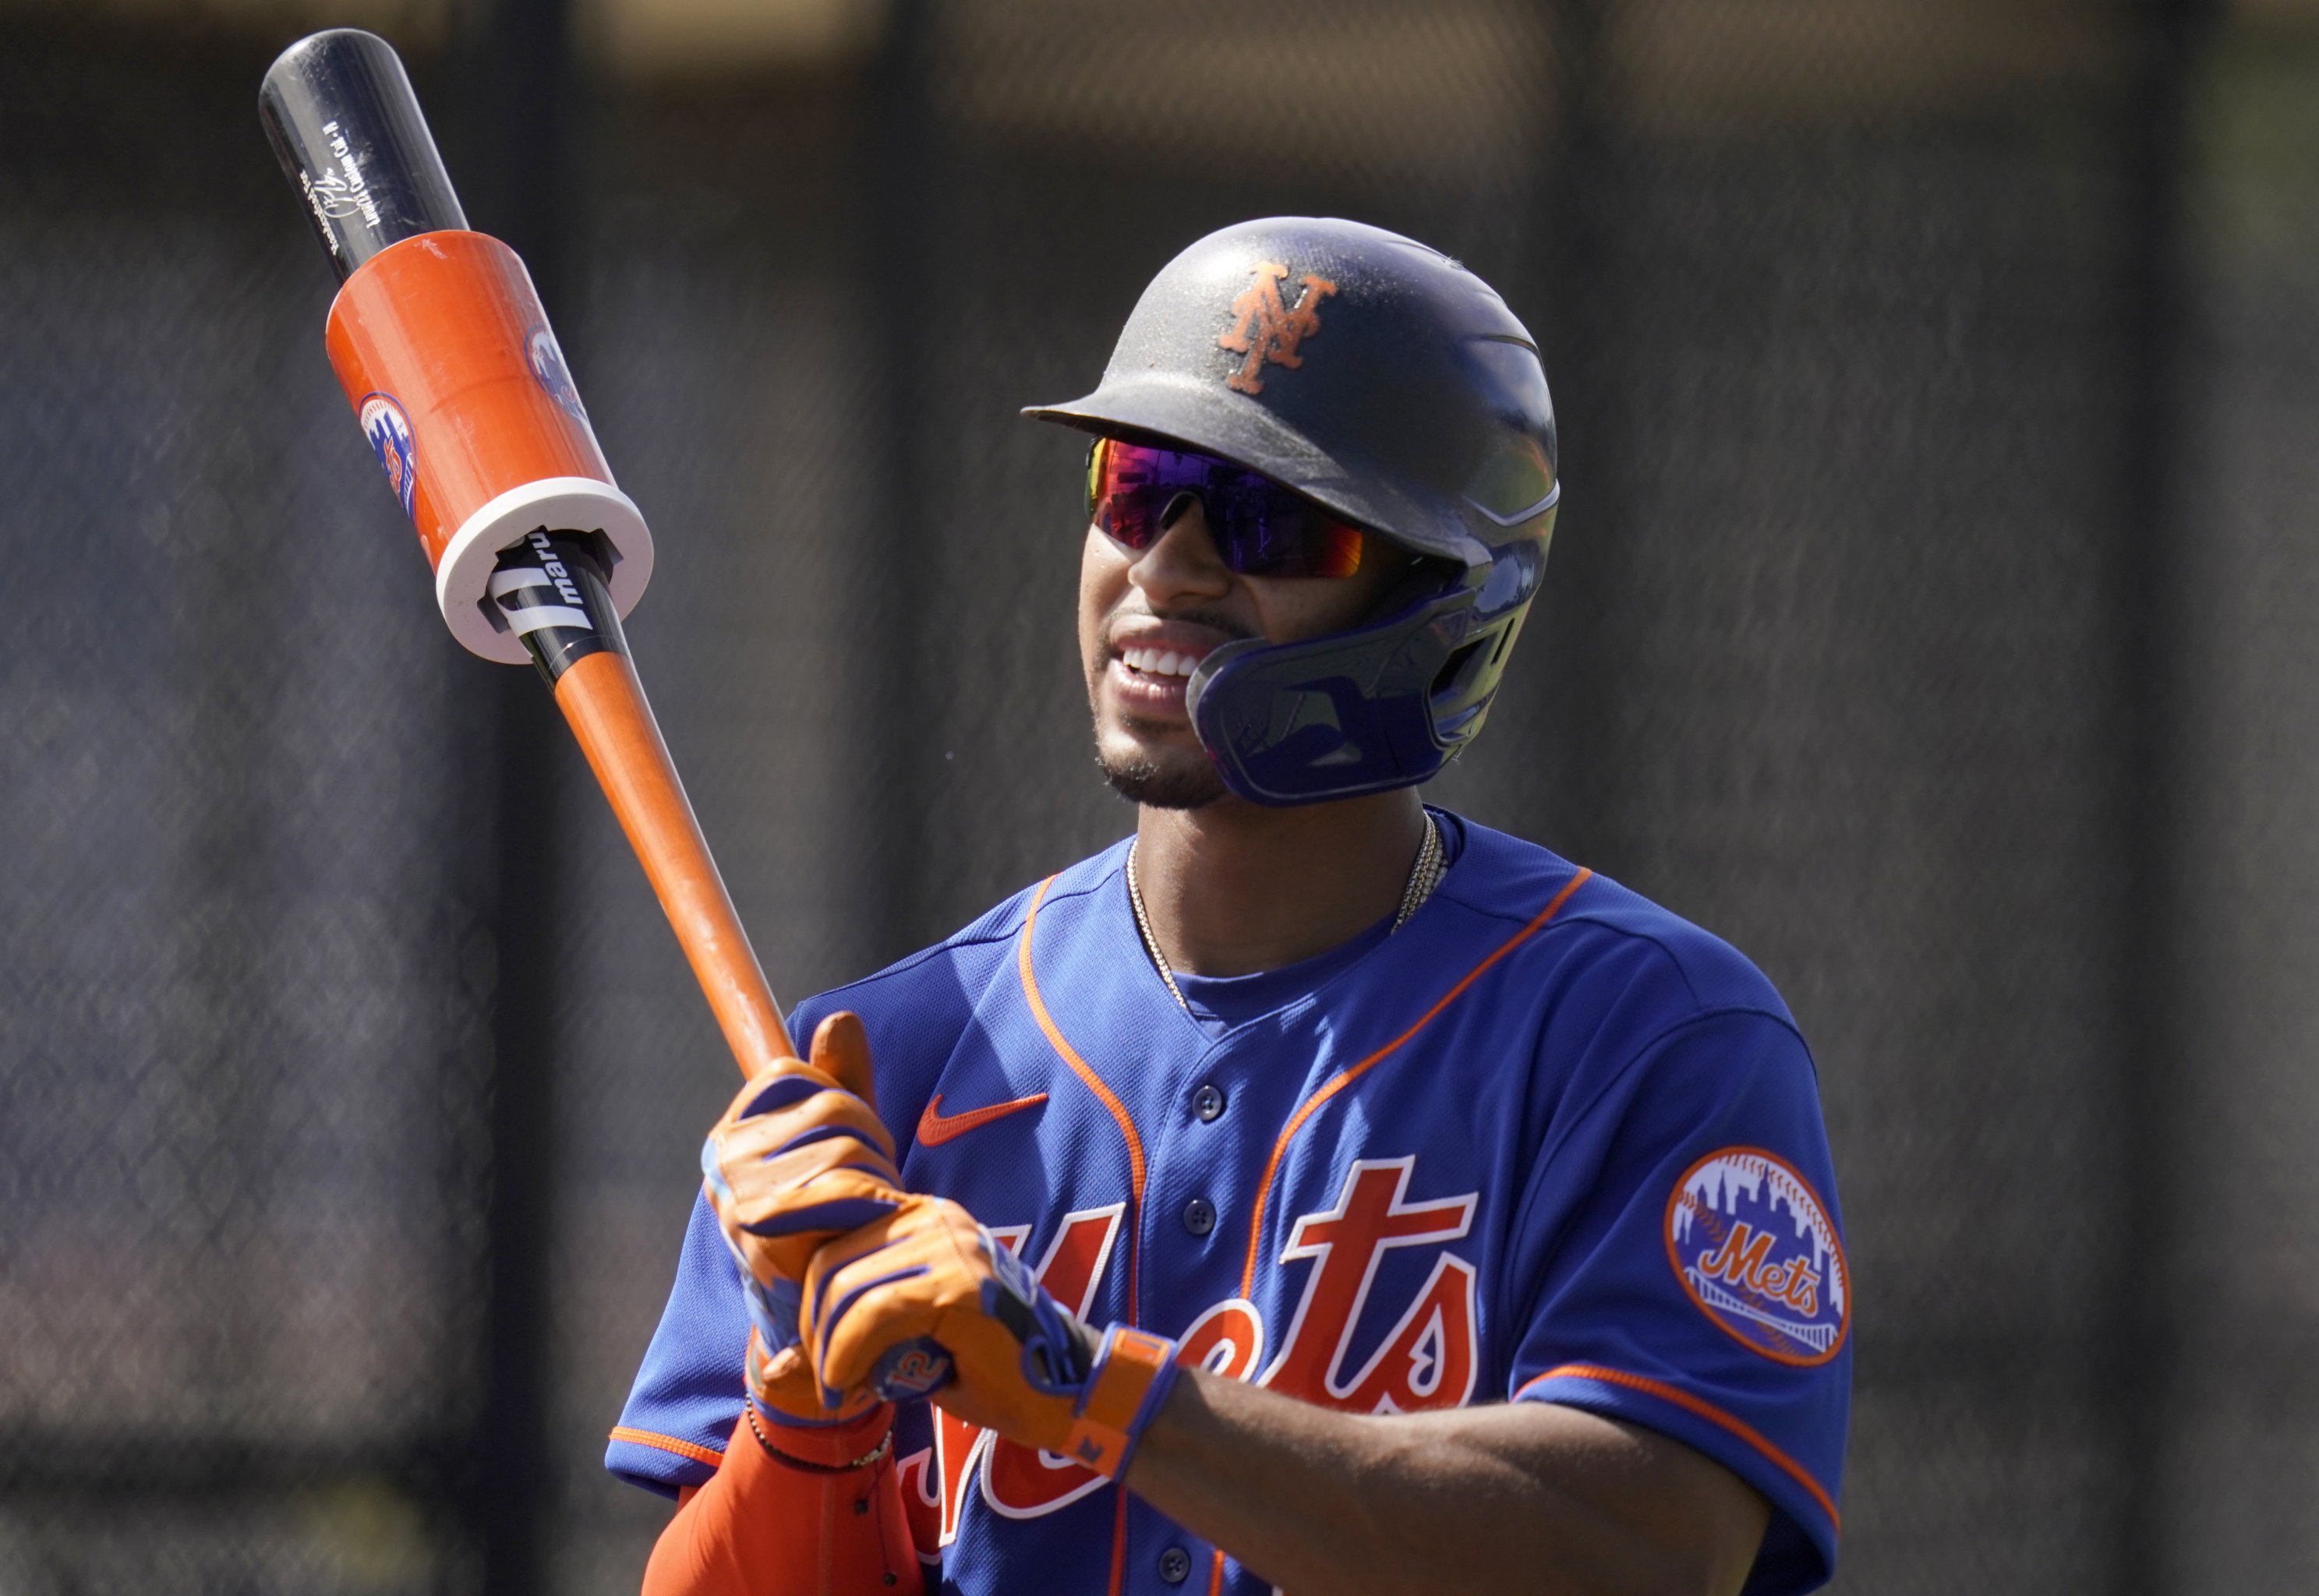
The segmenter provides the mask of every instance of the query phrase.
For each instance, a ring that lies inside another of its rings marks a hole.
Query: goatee
[[[1161,809],[1191,810],[1205,807],[1225,797],[1227,789],[1214,762],[1205,758],[1164,763],[1141,755],[1121,760],[1109,759],[1098,749],[1096,760],[1107,783],[1121,796],[1136,804]]]

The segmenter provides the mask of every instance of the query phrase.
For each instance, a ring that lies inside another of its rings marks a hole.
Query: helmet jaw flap
[[[1187,703],[1196,734],[1231,791],[1252,803],[1285,807],[1349,798],[1413,785],[1429,780],[1479,733],[1518,632],[1540,584],[1553,518],[1549,509],[1535,529],[1498,550],[1493,563],[1374,623],[1343,633],[1280,645],[1248,639],[1214,650],[1201,662],[1187,686]]]

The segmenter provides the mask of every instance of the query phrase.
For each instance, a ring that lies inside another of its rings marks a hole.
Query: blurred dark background
[[[272,55],[316,26],[369,25],[405,50],[474,225],[516,242],[539,280],[609,459],[659,533],[661,572],[629,630],[680,764],[776,987],[790,997],[869,971],[1131,826],[1091,770],[1070,637],[1079,446],[1013,410],[1085,391],[1143,280],[1209,228],[1272,212],[1343,213],[1418,235],[1493,281],[1541,338],[1560,407],[1568,495],[1548,587],[1487,736],[1434,796],[1602,870],[1738,942],[1781,984],[1817,1049],[1862,1304],[1842,1592],[2302,1592],[2319,1588],[2319,5],[2311,0],[8,0],[0,5],[0,1592],[625,1592],[666,1509],[600,1473],[601,1442],[659,1311],[729,1063],[637,870],[535,679],[460,651],[321,355],[330,278],[258,131],[254,95]]]

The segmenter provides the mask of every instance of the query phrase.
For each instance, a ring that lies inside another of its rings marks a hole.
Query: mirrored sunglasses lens
[[[1268,478],[1205,454],[1162,449],[1105,437],[1091,448],[1087,487],[1088,517],[1103,532],[1133,552],[1146,548],[1164,532],[1169,511],[1187,491],[1199,499],[1211,537],[1225,566],[1238,573],[1265,576],[1344,578],[1360,570],[1369,541],[1361,529],[1330,515]]]
[[[1325,516],[1314,515],[1309,518],[1314,523],[1304,547],[1308,575],[1322,578],[1348,578],[1357,573],[1361,568],[1369,540],[1358,527]]]
[[[1102,531],[1132,550],[1141,551],[1159,537],[1167,509],[1186,488],[1196,489],[1205,480],[1205,458],[1128,444],[1116,439],[1100,439],[1091,451],[1087,486],[1087,514]],[[1180,462],[1198,462],[1198,468],[1187,471]]]
[[[1226,564],[1242,574],[1301,578],[1347,578],[1359,572],[1368,540],[1360,529],[1328,515],[1268,481],[1259,478],[1247,490],[1229,495],[1224,514],[1211,517],[1211,527]]]

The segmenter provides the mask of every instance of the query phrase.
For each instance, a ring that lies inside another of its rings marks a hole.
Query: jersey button
[[[1183,1211],[1182,1218],[1186,1229],[1194,1236],[1205,1236],[1214,1230],[1217,1220],[1216,1209],[1208,1199],[1196,1196],[1188,1202]]]
[[[1160,1559],[1159,1569],[1161,1579],[1170,1584],[1180,1584],[1187,1578],[1191,1568],[1191,1557],[1184,1548],[1171,1546],[1164,1550]]]
[[[1202,1084],[1194,1094],[1194,1106],[1198,1118],[1205,1123],[1212,1123],[1223,1115],[1226,1105],[1224,1095],[1213,1084]]]

